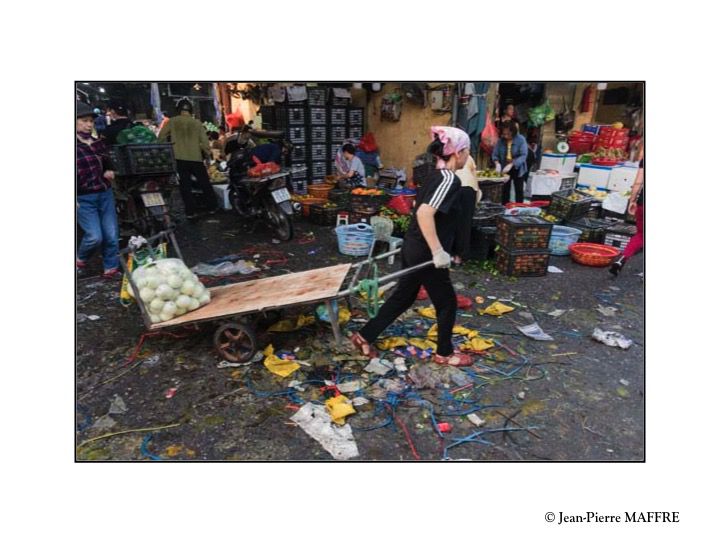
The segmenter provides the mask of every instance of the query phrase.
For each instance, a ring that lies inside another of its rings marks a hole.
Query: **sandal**
[[[372,359],[378,357],[378,353],[370,343],[358,333],[356,331],[350,338],[351,342],[360,353],[365,356]]]
[[[469,355],[457,352],[455,352],[449,356],[443,356],[436,354],[433,357],[433,361],[438,364],[442,365],[446,365],[456,367],[467,367],[473,365],[474,361]]]

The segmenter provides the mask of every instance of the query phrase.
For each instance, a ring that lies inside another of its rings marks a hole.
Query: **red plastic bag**
[[[387,205],[389,209],[390,208],[394,210],[398,213],[402,215],[407,215],[412,212],[412,208],[410,203],[407,197],[401,196],[394,196]]]
[[[486,115],[486,123],[481,135],[481,148],[489,155],[491,155],[493,150],[497,143],[499,138],[498,132],[491,118],[489,110]]]
[[[238,129],[246,124],[243,116],[239,109],[236,112],[227,114],[225,116],[226,123],[228,127],[232,130],[233,129]]]
[[[374,152],[378,152],[378,147],[373,134],[369,132],[362,136],[358,145],[358,148],[362,151],[367,153]]]
[[[279,165],[273,162],[263,163],[255,156],[252,157],[253,161],[257,164],[248,170],[248,175],[252,177],[260,177],[265,176],[279,172],[281,169]]]

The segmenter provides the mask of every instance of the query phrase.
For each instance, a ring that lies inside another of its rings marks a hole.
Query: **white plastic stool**
[[[391,236],[389,240],[389,250],[392,251],[401,247],[403,243],[403,239],[394,237]],[[388,263],[391,265],[394,264],[395,255],[391,255],[388,259]]]
[[[336,220],[336,226],[347,225],[349,224],[349,213],[347,212],[338,212]]]

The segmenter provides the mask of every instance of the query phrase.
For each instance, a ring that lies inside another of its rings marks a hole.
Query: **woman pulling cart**
[[[462,214],[460,204],[461,182],[454,172],[464,166],[469,156],[470,140],[464,131],[453,127],[437,126],[431,128],[433,139],[427,150],[435,157],[436,168],[419,190],[411,223],[405,236],[401,254],[403,269],[432,260],[434,265],[401,277],[395,290],[381,308],[377,316],[351,337],[352,344],[365,356],[374,357],[378,355],[371,344],[392,322],[413,305],[421,286],[426,289],[436,311],[438,330],[438,340],[436,353],[433,357],[435,363],[456,366],[469,366],[473,361],[469,356],[454,350],[452,342],[452,331],[455,324],[457,305],[456,294],[451,281],[449,271],[452,256],[448,253],[452,248],[456,232],[461,225]]]

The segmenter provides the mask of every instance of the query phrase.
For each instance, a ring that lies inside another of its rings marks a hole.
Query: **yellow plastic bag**
[[[475,337],[460,345],[460,349],[464,351],[482,351],[494,347],[494,343],[492,340],[479,337]]]
[[[311,315],[306,315],[300,314],[295,322],[288,319],[282,320],[276,323],[269,328],[268,331],[273,332],[290,332],[315,323],[315,317]]]
[[[376,343],[376,347],[381,350],[387,350],[392,349],[398,347],[407,345],[408,341],[404,338],[398,337],[389,337],[391,338],[386,338]]]
[[[264,365],[271,372],[282,377],[287,377],[301,367],[298,363],[282,359],[274,355],[274,349],[272,345],[268,345],[263,352],[265,356]]]
[[[473,330],[469,329],[463,326],[455,325],[453,328],[452,333],[454,334],[467,336],[469,338],[473,338],[478,336],[480,332]],[[427,337],[431,339],[437,339],[438,333],[437,324],[434,324],[428,331]]]
[[[434,307],[430,306],[431,307],[419,308],[418,307],[418,312],[421,316],[432,319],[436,319],[436,311]]]
[[[488,307],[484,309],[479,309],[478,313],[482,315],[485,314],[489,315],[498,316],[514,311],[515,308],[505,305],[500,302],[496,301]]]
[[[345,417],[357,413],[346,396],[340,395],[326,400],[325,404],[333,422],[339,425],[345,425]]]

